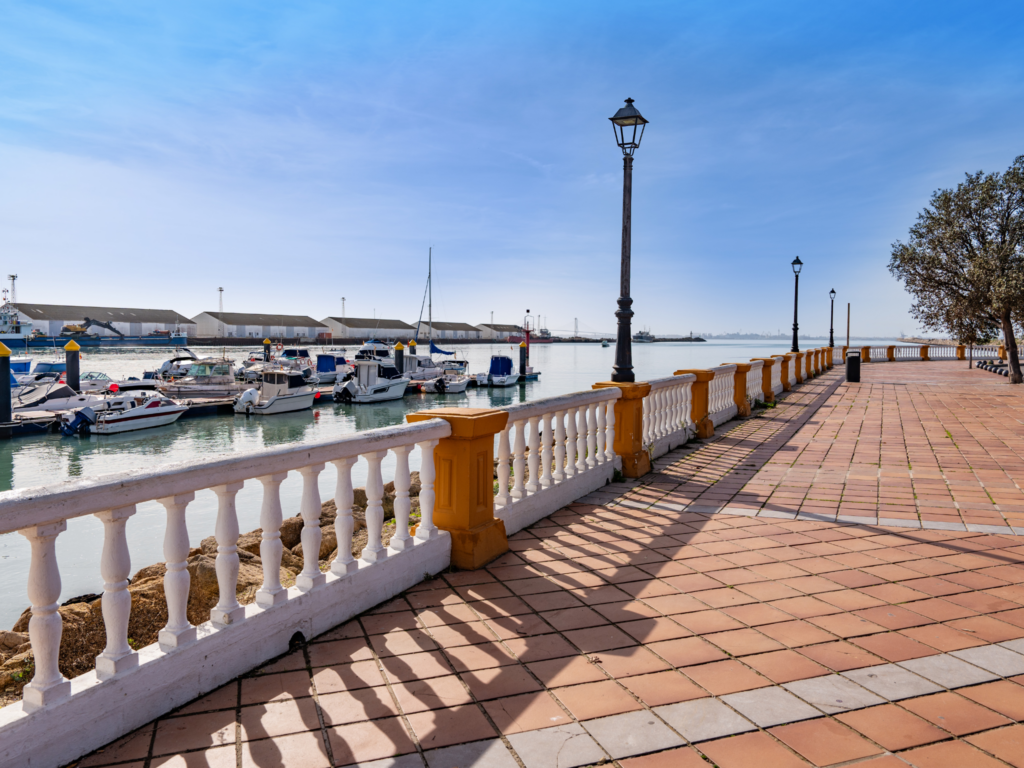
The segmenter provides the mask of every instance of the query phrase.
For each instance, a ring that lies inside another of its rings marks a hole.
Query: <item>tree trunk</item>
[[[1018,348],[1015,337],[1010,310],[1005,310],[1002,315],[1001,322],[1004,338],[1004,344],[1007,354],[1009,370],[1009,383],[1014,384],[1022,384],[1022,375],[1018,353]]]

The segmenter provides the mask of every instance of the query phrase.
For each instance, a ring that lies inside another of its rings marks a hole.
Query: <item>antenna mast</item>
[[[428,315],[429,339],[432,343],[432,260],[432,247],[430,247],[428,251]]]

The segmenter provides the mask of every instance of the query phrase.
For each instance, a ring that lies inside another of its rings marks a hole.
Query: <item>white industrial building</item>
[[[490,323],[477,325],[476,327],[481,333],[480,338],[494,340],[506,340],[509,336],[522,335],[523,331],[522,327],[515,325],[494,324]]]
[[[307,338],[312,339],[327,338],[330,332],[328,327],[307,316],[297,316],[273,314],[256,314],[225,312],[203,312],[192,320],[197,326],[196,335],[200,337],[271,338]]]
[[[38,330],[47,336],[58,336],[65,325],[83,326],[88,320],[111,325],[116,331],[100,325],[89,325],[87,333],[102,336],[115,336],[119,333],[128,336],[144,336],[159,331],[179,331],[190,336],[196,335],[196,323],[173,310],[159,309],[124,308],[35,304],[18,302],[15,306],[23,320],[32,322],[34,330]]]
[[[422,320],[419,324],[419,337],[428,339],[432,333],[434,339],[478,339],[483,338],[480,328],[464,323],[435,321],[431,324]]]
[[[390,319],[340,317],[327,317],[321,322],[328,328],[335,338],[393,340],[403,340],[412,338],[415,334],[415,328],[411,325],[400,320]]]

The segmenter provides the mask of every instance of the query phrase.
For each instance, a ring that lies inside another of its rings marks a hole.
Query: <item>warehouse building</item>
[[[400,320],[390,319],[340,317],[326,317],[322,322],[336,338],[363,339],[377,339],[384,340],[395,339],[400,340],[412,338],[415,334],[415,328],[411,325]]]
[[[494,340],[505,340],[512,336],[520,336],[524,333],[522,327],[515,325],[491,324],[481,324],[475,327],[482,333],[480,338]]]
[[[297,316],[273,314],[256,314],[225,312],[203,312],[194,319],[197,329],[196,335],[200,337],[272,338],[327,338],[330,332],[328,327],[307,316]]]
[[[424,338],[430,337],[432,327],[433,339],[479,339],[483,337],[480,328],[464,323],[435,321],[431,324],[427,322],[419,322],[419,335]]]
[[[95,323],[87,328],[88,333],[103,336],[115,336],[119,333],[128,336],[144,336],[156,332],[179,331],[193,337],[196,332],[196,325],[194,321],[172,310],[33,304],[19,302],[15,305],[22,319],[33,323],[33,330],[38,330],[47,336],[58,336],[65,325],[83,326],[87,319],[112,326],[116,331]]]

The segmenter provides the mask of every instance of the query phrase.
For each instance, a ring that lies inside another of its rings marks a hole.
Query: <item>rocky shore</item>
[[[100,594],[89,594],[70,599],[58,609],[64,623],[58,664],[65,678],[73,678],[94,669],[96,657],[106,645]],[[128,590],[133,600],[128,628],[129,644],[138,649],[156,642],[159,630],[168,622],[163,587],[165,564],[161,562],[139,569],[130,580]],[[26,609],[10,631],[0,630],[0,707],[19,700],[24,685],[32,680],[34,663],[28,632],[30,610]],[[213,536],[202,540],[199,547],[190,551],[186,566],[191,580],[187,612],[189,621],[196,625],[206,622],[219,597],[215,563],[217,544]],[[260,556],[262,528],[240,535],[238,546],[240,562],[236,599],[243,605],[252,603],[263,580],[263,565]],[[289,517],[282,522],[281,539],[284,546],[280,573],[281,583],[286,587],[294,585],[296,575],[302,570],[304,557],[301,543],[302,517]],[[321,571],[326,571],[339,552],[334,527],[336,508],[334,500],[322,503],[320,520],[322,540],[318,558]],[[353,516],[355,524],[351,553],[357,558],[368,541],[365,521],[366,497],[364,488],[354,490]],[[395,530],[394,511],[394,483],[385,485],[383,542],[386,546]],[[410,525],[415,525],[419,518],[419,474],[412,472]]]

